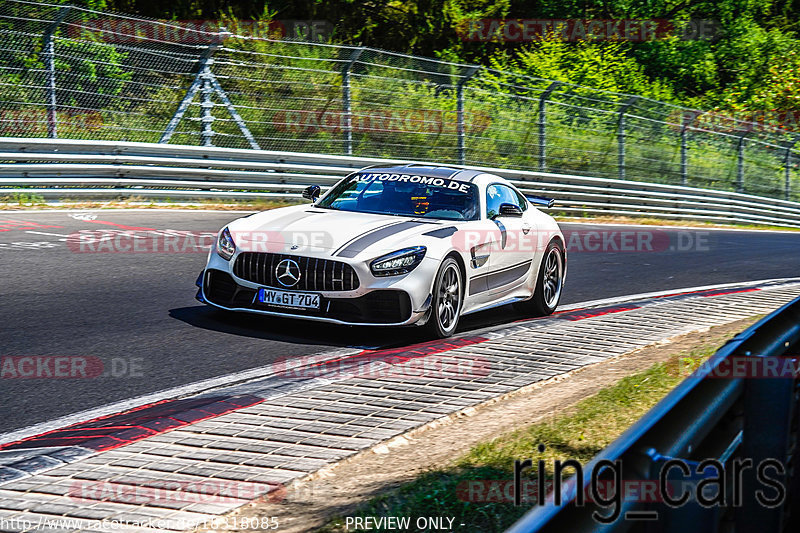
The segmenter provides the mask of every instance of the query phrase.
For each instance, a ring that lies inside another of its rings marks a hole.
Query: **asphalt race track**
[[[136,235],[176,235],[189,230],[198,241],[243,213],[188,211],[97,211],[85,212],[0,212],[0,255],[5,273],[0,289],[0,356],[84,356],[102,361],[105,375],[91,379],[14,377],[7,367],[0,368],[0,432],[9,431],[100,405],[321,351],[328,347],[374,347],[397,346],[426,339],[415,329],[346,328],[308,322],[220,314],[194,301],[194,282],[205,261],[206,253],[196,248],[194,252],[109,253],[107,249],[81,250],[68,235],[81,230],[113,232],[136,231]],[[569,271],[562,304],[654,291],[800,275],[800,232],[793,233],[563,224],[569,245]],[[522,318],[507,307],[466,317],[459,328],[461,332]],[[645,239],[622,240],[621,231],[645,232]]]

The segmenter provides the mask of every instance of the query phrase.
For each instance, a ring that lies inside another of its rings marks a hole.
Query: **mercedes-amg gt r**
[[[411,164],[402,166],[364,168],[344,178],[320,197],[320,186],[308,186],[303,195],[313,203],[269,210],[237,219],[221,230],[198,282],[198,299],[219,309],[343,324],[393,326],[426,325],[436,337],[453,335],[461,316],[511,302],[530,315],[552,314],[559,302],[566,273],[565,240],[555,221],[537,207],[552,206],[552,200],[526,196],[504,178],[476,170]]]

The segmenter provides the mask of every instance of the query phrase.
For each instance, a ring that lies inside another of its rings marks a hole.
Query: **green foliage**
[[[394,0],[388,2],[344,0],[177,0],[168,4],[155,0],[82,0],[76,3],[100,10],[106,8],[169,19],[223,18],[262,18],[266,12],[280,19],[327,20],[334,26],[334,40],[462,62],[516,66],[527,74],[663,99],[689,106],[735,111],[797,108],[797,100],[789,85],[798,63],[793,58],[800,48],[795,31],[800,5],[779,0],[701,0],[681,3],[670,0],[581,2],[572,0]],[[549,41],[536,43],[464,42],[460,32],[471,20],[488,18],[565,19],[658,19],[677,24],[709,20],[715,38],[684,38],[680,35],[643,42],[567,42]]]
[[[574,43],[568,43],[561,40],[550,39],[522,48],[511,61],[505,55],[497,56],[493,63],[502,70],[517,70],[528,75],[596,88],[615,92],[639,95],[661,100],[675,100],[671,87],[660,80],[652,80],[645,74],[644,67],[629,54],[631,45],[620,42],[593,43],[585,41]]]
[[[22,206],[38,206],[46,204],[43,196],[35,193],[21,193],[14,192],[10,196],[4,197],[4,202],[16,204]]]
[[[540,169],[540,97],[554,79],[565,83],[553,93],[546,111],[547,171],[618,178],[619,139],[626,139],[626,179],[681,184],[680,111],[676,107],[638,99],[620,136],[619,111],[633,95],[750,118],[767,111],[767,122],[780,123],[800,116],[800,55],[793,27],[794,7],[767,0],[679,3],[656,0],[647,3],[554,1],[426,0],[371,2],[348,0],[259,1],[248,3],[232,0],[177,0],[167,5],[146,0],[83,0],[98,13],[74,10],[67,20],[81,22],[113,16],[99,11],[106,8],[165,18],[216,18],[236,34],[240,19],[324,19],[335,25],[334,40],[485,65],[463,88],[466,125],[465,159],[468,164],[529,169]],[[79,40],[62,26],[56,33],[59,137],[158,142],[196,74],[203,47],[179,42],[150,42],[132,47],[88,34]],[[212,70],[263,149],[344,154],[344,125],[347,118],[342,88],[342,66],[348,62],[353,49],[291,42],[230,38],[213,55]],[[350,72],[354,155],[459,163],[455,88],[465,68],[368,50]],[[618,18],[715,19],[721,30],[719,38],[686,40],[676,36],[648,42],[567,42],[551,38],[532,43],[464,42],[457,33],[472,19],[521,17],[532,18]],[[8,44],[0,59],[0,134],[42,136],[47,133],[43,41],[30,35],[43,35],[58,6],[6,3],[2,9],[22,9],[28,18],[0,19]],[[737,191],[737,130],[730,137],[695,130],[688,139],[687,185]],[[745,192],[774,197],[784,197],[784,152],[776,147],[784,137],[745,152]],[[214,145],[242,148],[250,147],[217,96],[212,94]],[[169,142],[184,144],[200,144],[202,94],[198,91]],[[792,198],[800,200],[800,169],[792,167],[789,174]],[[746,141],[758,140],[763,132],[753,131]]]

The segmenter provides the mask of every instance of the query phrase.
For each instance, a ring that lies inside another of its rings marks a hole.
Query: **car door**
[[[534,256],[535,228],[527,200],[513,188],[501,183],[487,185],[486,192],[486,219],[494,224],[498,230],[499,238],[494,242],[489,261],[488,289],[495,298],[512,293],[526,282]],[[507,215],[500,212],[501,204],[510,204],[519,207],[522,216]]]

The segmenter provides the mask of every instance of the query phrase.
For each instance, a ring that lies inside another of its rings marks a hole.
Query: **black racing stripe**
[[[457,174],[450,178],[457,180],[462,181],[472,182],[476,176],[480,175],[486,172],[469,169],[464,170],[460,170]]]
[[[476,294],[505,285],[517,280],[527,273],[532,261],[528,261],[506,268],[502,270],[476,276],[470,279],[470,295]]]
[[[470,279],[469,296],[474,295],[488,290],[488,275],[483,275],[481,276],[477,276]]]
[[[528,272],[532,261],[528,261],[521,264],[489,275],[488,283],[489,289],[500,287],[511,283],[518,280]]]
[[[419,222],[406,221],[391,225],[369,233],[353,241],[345,248],[336,255],[342,257],[351,258],[357,255],[373,244],[383,239],[392,235],[425,223]]]
[[[423,235],[428,236],[440,238],[445,238],[449,237],[458,231],[456,227],[452,226],[449,227],[441,228],[424,233]]]
[[[388,224],[387,224],[374,228],[352,238],[346,242],[332,253],[332,255],[337,255],[337,253],[341,251],[356,240],[361,238],[375,231],[397,224],[397,222],[393,222]]]

